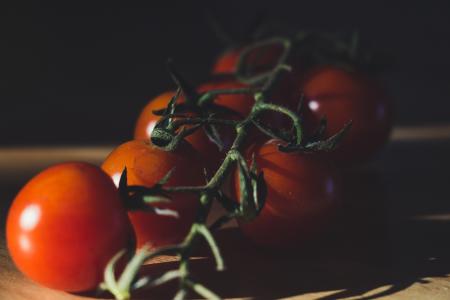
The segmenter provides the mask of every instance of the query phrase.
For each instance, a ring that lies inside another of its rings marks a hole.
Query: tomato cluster
[[[212,79],[194,88],[191,95],[167,91],[152,99],[141,112],[135,126],[134,139],[119,146],[107,157],[100,168],[84,163],[67,163],[53,166],[34,177],[18,194],[9,212],[7,223],[7,242],[12,258],[20,270],[30,278],[49,287],[72,292],[93,289],[101,282],[106,263],[121,249],[135,250],[147,245],[155,249],[182,242],[198,216],[200,204],[197,193],[175,192],[169,196],[170,202],[145,203],[134,207],[128,190],[124,191],[121,185],[143,189],[153,189],[168,174],[164,187],[188,186],[201,187],[217,171],[232,146],[242,121],[254,110],[255,94],[250,92],[217,94],[207,104],[200,101],[207,92],[222,90],[254,90],[249,76],[244,80],[236,74],[246,62],[255,76],[277,68],[283,48],[279,44],[265,45],[246,53],[246,59],[240,58],[245,48],[239,47],[220,55],[212,70]],[[247,141],[237,150],[241,151],[243,160],[256,166],[256,172],[264,175],[265,188],[265,200],[256,219],[240,218],[238,222],[242,233],[256,244],[274,248],[294,247],[308,242],[329,227],[340,200],[340,181],[337,167],[367,161],[386,143],[392,124],[392,110],[390,101],[379,83],[367,74],[357,69],[349,70],[330,65],[307,66],[301,60],[290,58],[282,63],[291,64],[291,72],[281,74],[271,90],[264,95],[268,102],[284,106],[300,115],[303,140],[329,139],[351,120],[352,128],[335,152],[317,154],[306,151],[287,151],[290,142],[281,137],[292,133],[292,121],[278,112],[270,112],[256,121],[267,130],[254,127],[247,133]],[[173,122],[188,117],[203,119],[205,111],[212,112],[213,118],[236,121],[233,126],[225,125],[217,126],[222,145],[212,141],[211,133],[189,124],[183,125],[183,129],[196,129],[169,152],[151,139],[156,127],[167,121]],[[225,194],[233,196],[235,203],[242,203],[242,176],[237,170],[230,173],[223,190],[231,182]],[[328,121],[324,128],[323,117]],[[174,116],[167,116],[169,109]]]

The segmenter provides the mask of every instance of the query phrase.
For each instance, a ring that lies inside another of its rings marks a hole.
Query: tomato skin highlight
[[[186,142],[180,144],[175,151],[164,151],[154,146],[149,142],[141,140],[135,140],[124,143],[112,151],[102,165],[102,169],[113,178],[117,185],[122,171],[127,168],[128,185],[139,185],[151,187],[161,180],[169,171],[173,169],[172,174],[166,186],[199,186],[205,183],[202,160],[198,153]],[[172,203],[154,204],[158,209],[170,209],[178,212],[179,218],[158,215],[151,212],[139,211],[130,211],[128,214],[136,234],[138,249],[147,243],[152,247],[158,247],[181,242],[189,230],[195,219],[199,204],[198,195],[191,193],[174,193],[170,195]]]
[[[129,247],[132,234],[130,223],[117,191],[111,179],[98,167],[85,163],[74,162],[55,165],[43,171],[30,180],[17,195],[9,211],[6,230],[7,245],[12,258],[19,270],[32,280],[50,288],[71,292],[94,290],[103,279],[103,271],[109,260],[121,250]]]
[[[235,136],[235,129],[226,125],[217,125],[224,146],[224,150],[220,151],[218,147],[210,140],[201,128],[197,130],[185,139],[207,160],[208,171],[213,174],[222,162],[227,150],[230,148]],[[153,129],[160,117],[154,114],[153,111],[163,109],[167,106],[172,97],[175,95],[175,91],[169,91],[158,96],[148,103],[141,112],[136,123],[134,134],[134,139],[145,140],[149,140]],[[233,95],[220,95],[216,97],[215,103],[229,109],[233,110],[237,114],[229,113],[217,113],[217,118],[230,119],[236,120],[245,117],[250,111],[254,102],[253,96],[246,94],[235,94]],[[213,90],[226,89],[235,89],[246,88],[247,86],[232,79],[222,79],[224,80],[213,81],[205,83],[199,86],[197,90],[201,93]],[[184,97],[180,96],[177,103],[184,103]]]
[[[393,106],[390,100],[381,87],[375,80],[359,72],[349,72],[336,67],[329,66],[312,70],[303,78],[297,81],[297,93],[303,90],[305,97],[304,107],[305,131],[311,133],[318,125],[321,117],[326,116],[328,123],[325,135],[328,137],[338,132],[347,123],[352,119],[352,127],[337,149],[327,155],[340,165],[360,163],[368,160],[372,157],[387,143],[392,128],[393,118]]]
[[[249,156],[254,153],[257,166],[259,171],[264,173],[264,177],[267,185],[267,195],[265,204],[260,214],[253,220],[249,222],[240,221],[240,228],[244,235],[256,244],[270,248],[281,249],[299,246],[319,236],[329,225],[339,204],[341,191],[339,175],[333,167],[313,154],[285,153],[278,151],[278,145],[282,142],[275,140],[271,140],[262,145],[255,145],[248,150]],[[239,177],[236,171],[235,180],[235,194],[237,199],[239,194]]]

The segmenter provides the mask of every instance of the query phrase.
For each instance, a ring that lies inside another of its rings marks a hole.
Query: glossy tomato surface
[[[197,151],[187,142],[180,144],[175,151],[168,152],[154,146],[149,141],[135,140],[125,143],[116,148],[106,159],[102,165],[103,170],[112,177],[114,182],[118,184],[122,171],[127,168],[128,185],[138,185],[152,187],[164,177],[173,168],[172,174],[166,186],[196,186],[203,185],[205,181],[203,174],[203,162]],[[179,218],[142,211],[130,211],[129,215],[137,237],[137,246],[141,247],[147,243],[152,247],[158,247],[179,242],[184,238],[195,218],[199,205],[198,196],[192,193],[174,193],[170,195],[171,203],[152,205],[162,210],[174,210],[178,212]]]
[[[41,284],[54,289],[74,292],[94,289],[102,281],[104,268],[109,260],[121,250],[130,246],[130,242],[133,238],[131,226],[125,210],[122,205],[118,192],[110,177],[99,168],[90,164],[73,162],[56,165],[41,172],[27,183],[16,197],[9,211],[6,230],[8,250],[17,267],[28,277]]]
[[[153,111],[163,109],[166,107],[176,92],[167,92],[160,95],[148,103],[142,111],[137,121],[134,133],[134,139],[143,140],[149,141],[153,130],[160,117],[154,114]],[[212,142],[209,139],[202,129],[199,129],[185,139],[204,157],[204,158],[207,163],[208,171],[210,172],[214,172],[224,157],[224,151],[221,152],[217,146]],[[226,142],[231,143],[231,137],[225,136]],[[180,102],[185,102],[182,98]]]
[[[298,91],[302,90],[305,95],[304,114],[306,130],[311,133],[318,125],[321,117],[325,115],[329,123],[325,136],[330,136],[336,133],[348,122],[352,120],[352,127],[340,146],[330,155],[338,164],[350,164],[362,162],[369,159],[387,143],[392,126],[392,103],[377,81],[361,73],[345,71],[336,67],[324,67],[312,71],[304,78],[299,80]]]
[[[225,147],[221,152],[218,147],[208,138],[203,129],[199,129],[185,139],[203,156],[207,162],[207,166],[211,174],[215,172],[224,158],[226,152],[230,147],[234,139],[235,133],[235,129],[228,126],[218,126],[220,136]],[[134,134],[134,139],[149,140],[153,129],[160,117],[154,114],[153,111],[165,108],[175,93],[173,90],[162,94],[150,101],[141,112],[136,124]],[[254,102],[253,96],[246,94],[238,94],[234,95],[218,95],[213,102],[231,110],[230,112],[217,112],[216,118],[231,119],[235,120],[244,118],[250,111]],[[240,89],[248,86],[231,79],[222,79],[220,80],[212,81],[199,86],[197,90],[201,93],[213,90],[232,89]],[[181,96],[177,103],[184,103],[184,98]]]
[[[264,172],[264,176],[267,186],[267,195],[265,204],[259,216],[249,222],[241,222],[240,227],[245,236],[258,245],[266,246],[270,248],[287,248],[300,245],[315,238],[326,229],[330,222],[340,201],[340,181],[335,169],[321,159],[311,154],[287,153],[279,152],[278,147],[279,141],[271,140],[262,145],[256,145],[249,149],[249,154],[254,153],[259,172]],[[239,191],[239,177],[235,175],[235,191]]]

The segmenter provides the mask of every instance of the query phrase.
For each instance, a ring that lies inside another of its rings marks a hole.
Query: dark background
[[[121,142],[131,137],[134,121],[142,106],[151,97],[173,86],[165,70],[165,60],[171,56],[193,83],[206,79],[212,61],[222,48],[205,21],[202,8],[209,7],[232,34],[241,35],[257,14],[262,13],[270,20],[279,20],[303,29],[350,30],[358,29],[364,38],[377,48],[389,51],[396,59],[395,65],[384,76],[389,90],[397,102],[397,125],[437,124],[450,120],[450,1],[255,1],[148,1],[144,2],[124,1],[114,4],[109,2],[91,1],[87,4],[65,1],[59,4],[26,3],[19,1],[1,2],[0,7],[0,143],[4,145],[71,144],[85,143],[96,144]]]

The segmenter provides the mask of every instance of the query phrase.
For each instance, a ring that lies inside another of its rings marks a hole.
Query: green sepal
[[[319,141],[323,139],[326,131],[327,125],[328,122],[326,117],[324,116],[320,118],[319,125],[313,134],[308,139],[309,142],[314,142]]]
[[[252,119],[252,122],[258,130],[259,130],[264,134],[271,138],[275,139],[279,139],[286,142],[290,141],[292,134],[290,134],[286,131],[273,128],[267,125],[262,123],[258,120]]]
[[[118,188],[119,194],[124,201],[125,201],[128,195],[128,191],[127,189],[128,185],[127,181],[127,169],[128,168],[124,167],[119,180]]]
[[[350,122],[345,125],[339,132],[332,136],[327,139],[313,142],[309,142],[304,145],[293,145],[291,144],[286,146],[282,145],[279,145],[279,150],[283,152],[295,152],[297,151],[306,153],[317,152],[328,152],[332,151],[337,148],[350,129],[352,124],[351,120]]]
[[[193,105],[195,105],[196,102],[198,98],[198,94],[195,90],[190,83],[188,83],[185,79],[175,67],[173,62],[170,58],[167,62],[167,68],[172,78],[177,85],[182,91],[185,97],[186,103]]]
[[[239,177],[240,199],[239,198],[240,204],[240,211],[242,218],[246,220],[250,220],[254,219],[257,215],[257,208],[254,201],[253,196],[253,191],[252,184],[249,173],[246,166],[242,165],[246,162],[238,162]]]
[[[255,158],[255,156],[253,153],[250,169],[250,175],[252,186],[253,194],[253,198],[258,213],[261,211],[264,206],[267,194],[267,185],[264,178],[264,173],[262,172],[258,172],[258,169]]]
[[[235,201],[227,196],[222,192],[224,191],[220,190],[216,193],[216,198],[218,201],[227,212],[231,213],[235,213],[239,211],[240,207],[240,206],[237,201]]]

